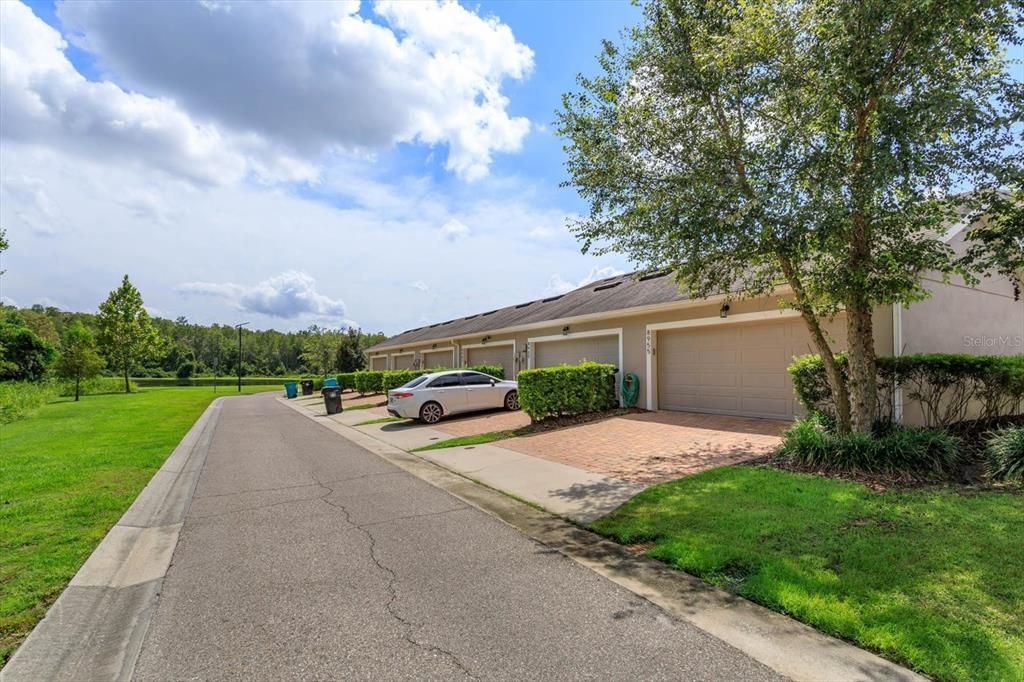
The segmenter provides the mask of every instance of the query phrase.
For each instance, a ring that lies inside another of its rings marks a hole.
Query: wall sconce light
[[[570,327],[567,325],[562,328],[562,335],[568,335],[570,331]]]
[[[730,305],[728,303],[721,305],[720,312],[720,318],[727,318],[728,314],[730,310]]]
[[[482,344],[486,344],[492,338],[490,335],[486,335],[488,336],[483,337],[481,341]]]
[[[432,349],[436,349],[437,348],[437,344],[435,342],[432,346]]]

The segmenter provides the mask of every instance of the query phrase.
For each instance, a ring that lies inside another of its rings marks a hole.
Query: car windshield
[[[427,375],[422,375],[418,377],[401,386],[401,388],[415,388],[421,384],[427,379]]]

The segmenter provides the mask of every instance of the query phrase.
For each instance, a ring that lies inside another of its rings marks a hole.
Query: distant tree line
[[[40,305],[20,309],[0,304],[0,380],[40,381],[51,374],[75,382],[99,373],[127,378],[131,376],[188,378],[194,376],[235,375],[238,367],[238,330],[230,325],[192,323],[182,316],[174,320],[148,317],[141,296],[127,276],[95,313],[70,312]],[[356,371],[365,367],[364,350],[386,338],[383,333],[367,334],[358,329],[330,329],[314,325],[300,332],[242,329],[242,371],[246,376],[282,376]]]

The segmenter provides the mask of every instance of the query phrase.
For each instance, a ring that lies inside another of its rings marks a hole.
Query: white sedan
[[[437,423],[442,417],[453,414],[504,407],[509,410],[519,410],[517,382],[502,380],[480,372],[455,370],[425,374],[396,389],[388,391],[387,411],[392,415],[400,418],[418,419],[427,424]]]

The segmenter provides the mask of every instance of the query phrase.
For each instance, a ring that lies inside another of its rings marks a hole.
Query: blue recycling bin
[[[297,382],[285,382],[286,397],[289,399],[293,399],[297,397]]]
[[[336,378],[325,378],[323,385],[324,388],[338,388],[338,383]]]

